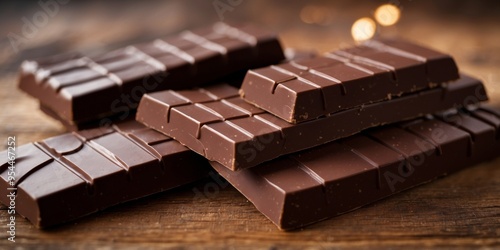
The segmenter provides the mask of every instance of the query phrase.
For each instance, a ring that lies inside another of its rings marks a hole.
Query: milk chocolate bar
[[[164,91],[147,94],[141,100],[136,118],[140,122],[171,137],[212,161],[216,161],[232,170],[248,168],[283,155],[314,147],[331,141],[352,135],[368,128],[412,118],[452,108],[487,100],[483,84],[475,79],[465,76],[456,81],[444,86],[407,95],[338,112],[309,121],[296,124],[291,124],[246,102],[239,97],[237,88],[226,85],[220,85],[192,90],[174,91]]]
[[[342,110],[387,99],[391,99],[400,95],[434,87],[458,79],[459,75],[455,61],[449,56],[433,50],[408,42],[400,40],[381,40],[367,42],[361,45],[336,51],[312,58],[293,60],[289,62],[248,71],[241,87],[240,94],[247,101],[291,123],[297,123],[310,120]]]
[[[480,108],[476,110],[466,110],[446,116],[441,115],[369,130],[357,135],[302,152],[282,157],[250,169],[234,172],[215,162],[211,163],[214,168],[245,196],[268,218],[281,229],[288,230],[302,227],[324,219],[348,212],[393,194],[453,172],[500,156],[500,110]]]
[[[227,75],[253,68],[280,62],[284,57],[280,43],[275,35],[250,25],[230,26],[224,23],[217,23],[209,27],[191,31],[184,31],[178,35],[156,40],[152,42],[130,46],[103,54],[92,58],[73,53],[39,60],[24,61],[20,68],[19,88],[39,100],[42,106],[49,109],[69,124],[77,124],[119,114],[121,121],[134,112],[142,95],[147,92],[169,89],[181,89],[206,84]]]
[[[105,127],[65,134],[17,147],[13,166],[8,160],[7,151],[1,152],[0,165],[0,201],[9,207],[11,197],[15,197],[15,210],[38,227],[47,227],[66,222],[114,205],[169,189],[198,180],[207,176],[210,169],[208,162],[202,157],[194,153],[174,140],[134,121],[128,121],[109,127]],[[15,172],[14,179],[10,179],[11,171]]]

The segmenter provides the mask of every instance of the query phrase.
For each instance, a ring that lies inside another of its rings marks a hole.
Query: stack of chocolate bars
[[[73,132],[20,146],[15,164],[16,178],[13,183],[7,176],[7,157],[0,158],[0,202],[8,204],[7,190],[16,188],[16,210],[38,227],[50,227],[125,202],[204,178],[213,168],[244,195],[266,216],[282,230],[291,230],[350,211],[398,192],[484,161],[500,157],[500,110],[481,104],[488,99],[483,84],[478,80],[460,73],[452,57],[403,40],[379,39],[317,56],[306,55],[286,59],[278,38],[273,34],[250,25],[231,26],[222,22],[212,26],[117,50],[95,57],[71,54],[24,62],[21,66],[19,88],[40,101],[41,110],[59,120]]]

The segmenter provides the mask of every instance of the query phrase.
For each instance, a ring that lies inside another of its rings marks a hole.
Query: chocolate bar
[[[50,108],[40,104],[40,110],[46,114],[54,119],[58,120],[64,127],[70,131],[75,131],[85,129],[89,129],[94,128],[111,123],[118,120],[124,120],[120,118],[121,114],[114,115],[104,118],[98,120],[94,120],[83,122],[77,122],[65,120],[59,116]],[[287,48],[285,51],[286,60],[293,60],[301,58],[311,58],[315,56],[315,52],[306,50],[302,50]],[[244,75],[239,73],[235,73],[222,78],[222,81],[226,82],[232,86],[239,87],[243,79]],[[135,116],[135,110],[130,110],[129,117]]]
[[[453,172],[500,156],[500,111],[480,108],[478,110],[462,112],[448,116],[448,120],[461,121],[457,123],[436,117],[429,117],[395,125],[391,125],[366,131],[360,134],[306,151],[282,157],[250,169],[234,172],[215,162],[211,163],[214,168],[248,199],[268,218],[281,229],[288,230],[302,227],[358,208],[393,194]]]
[[[300,59],[285,63],[248,71],[241,87],[240,94],[247,101],[291,123],[297,123],[315,119],[322,116],[358,106],[396,97],[404,94],[435,87],[442,83],[458,79],[459,75],[455,61],[448,55],[407,42],[398,40],[368,41],[362,45],[337,51],[309,59]]]
[[[147,94],[143,97],[139,105],[136,120],[177,140],[184,145],[212,161],[216,161],[232,170],[248,168],[283,155],[299,151],[352,135],[368,128],[412,118],[439,111],[487,100],[483,84],[475,79],[464,76],[459,80],[448,85],[403,96],[389,100],[342,111],[313,120],[297,124],[290,124],[246,102],[239,96],[236,88],[226,85],[220,85],[192,90],[174,91],[164,91]]]
[[[169,89],[181,89],[209,83],[226,75],[279,62],[284,59],[282,48],[276,36],[250,25],[232,26],[222,23],[217,23],[212,26],[192,31],[186,31],[174,36],[128,47],[100,55],[92,58],[73,53],[35,61],[33,60],[23,62],[20,69],[19,88],[39,100],[42,106],[48,109],[71,125],[95,120],[112,115],[119,115],[121,120],[133,113],[142,95],[147,92]]]
[[[1,152],[0,165],[0,201],[9,206],[10,196],[15,193],[15,210],[38,227],[47,227],[66,222],[114,205],[189,183],[208,176],[210,168],[206,160],[170,138],[134,121],[128,121],[109,127],[98,128],[60,135],[37,142],[24,145],[17,148],[13,170],[7,160],[7,151]],[[15,180],[9,179],[10,171],[15,171]]]

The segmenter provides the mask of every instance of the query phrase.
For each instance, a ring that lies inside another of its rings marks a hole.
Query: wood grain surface
[[[220,186],[214,179],[207,179],[184,187],[120,205],[49,230],[39,230],[21,217],[17,218],[15,244],[7,240],[6,226],[8,215],[5,205],[0,207],[0,249],[62,249],[79,248],[88,249],[225,248],[272,249],[280,248],[301,249],[358,248],[380,249],[395,248],[413,249],[432,248],[474,249],[481,248],[500,248],[500,159],[476,166],[372,204],[350,213],[292,232],[281,232],[231,186]],[[31,20],[43,8],[36,4],[13,3],[0,5],[0,29],[5,35],[0,41],[0,150],[6,148],[7,136],[16,136],[18,145],[64,133],[63,127],[39,111],[37,101],[20,92],[16,87],[17,79],[16,70],[23,59],[76,50],[88,53],[97,53],[133,42],[143,41],[222,19],[226,21],[250,21],[277,31],[286,47],[313,49],[323,52],[353,43],[350,33],[351,24],[358,18],[372,15],[375,8],[384,1],[368,1],[355,5],[350,1],[272,1],[157,1],[139,5],[134,0],[108,3],[71,1],[59,7],[58,11],[30,37],[22,41],[18,51],[14,51],[9,34],[23,35],[24,20]],[[496,1],[477,2],[473,1],[444,1],[437,5],[415,1],[390,1],[400,5],[403,11],[401,21],[394,27],[379,27],[378,35],[403,37],[451,54],[455,57],[462,71],[482,79],[487,87],[492,103],[500,108],[500,56],[499,7]],[[323,17],[317,23],[309,24],[300,19],[309,8],[315,10],[316,15]],[[223,13],[215,9],[214,4],[221,2],[229,6]],[[204,197],[195,199],[197,191],[202,192]]]

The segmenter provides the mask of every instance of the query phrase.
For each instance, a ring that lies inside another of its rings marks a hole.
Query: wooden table
[[[231,186],[209,191],[204,198],[195,199],[195,189],[202,190],[215,180],[208,179],[177,189],[114,207],[101,212],[49,230],[40,231],[23,218],[17,218],[16,243],[8,242],[5,230],[0,231],[0,248],[5,249],[17,247],[49,249],[87,248],[91,249],[180,247],[185,246],[219,248],[239,247],[272,249],[277,248],[334,248],[339,247],[368,248],[395,248],[448,247],[457,246],[461,248],[500,247],[500,159],[469,168],[453,175],[393,196],[345,215],[330,219],[294,232],[281,232]],[[0,64],[2,73],[0,79],[0,137],[3,142],[0,149],[5,149],[7,136],[16,136],[18,145],[63,133],[63,127],[39,111],[37,102],[16,89],[16,69],[24,58],[48,55],[60,52],[76,50],[92,52],[118,47],[130,42],[144,40],[219,19],[212,1],[171,1],[138,6],[133,3],[87,4],[72,2],[62,6],[35,35],[22,43],[18,52],[13,50],[8,38],[0,40]],[[498,29],[498,8],[463,4],[457,7],[443,6],[430,6],[414,2],[400,2],[404,12],[401,21],[394,27],[380,28],[380,34],[401,36],[455,55],[461,70],[484,80],[493,103],[500,107],[500,33]],[[283,2],[251,1],[232,1],[236,4],[221,14],[225,20],[236,21],[249,20],[279,31],[285,47],[312,48],[322,52],[353,43],[350,34],[351,24],[358,18],[371,15],[377,5],[371,1],[357,7],[345,1],[333,3],[318,2],[310,8],[316,8],[323,17],[318,24],[305,24],[299,16],[305,15],[304,2],[289,2],[283,8]],[[30,18],[43,9],[37,5],[29,6],[10,5],[0,7],[0,30],[22,35],[23,17]],[[6,207],[0,205],[0,224],[6,224],[8,219]],[[452,12],[442,16],[447,7]]]

